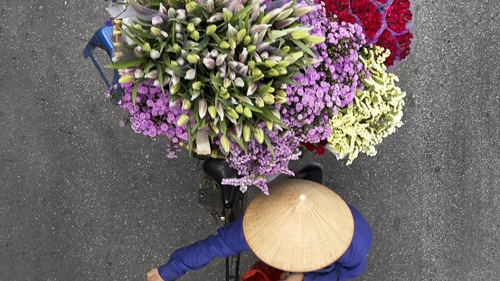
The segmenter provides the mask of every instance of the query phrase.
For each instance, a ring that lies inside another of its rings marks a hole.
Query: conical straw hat
[[[269,196],[261,194],[251,201],[245,212],[243,223],[244,236],[250,248],[257,257],[267,264],[279,269],[292,272],[308,272],[318,270],[331,264],[341,257],[350,245],[354,230],[354,223],[351,211],[343,199],[330,189],[322,185],[311,181],[296,179],[289,179],[276,182],[269,185]]]

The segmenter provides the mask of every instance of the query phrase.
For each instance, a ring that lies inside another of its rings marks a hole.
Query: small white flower
[[[189,69],[186,73],[185,79],[190,80],[194,80],[196,76],[196,70],[194,69]]]

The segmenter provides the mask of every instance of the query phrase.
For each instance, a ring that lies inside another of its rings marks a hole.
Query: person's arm
[[[219,228],[216,235],[211,235],[204,240],[201,240],[195,243],[177,250],[172,254],[168,262],[158,268],[158,273],[164,281],[168,281],[175,280],[184,275],[187,271],[199,269],[205,266],[213,259],[217,257],[223,258],[234,255],[240,252],[250,250],[244,238],[242,228],[242,217],[227,226]],[[153,271],[151,278],[156,278]]]

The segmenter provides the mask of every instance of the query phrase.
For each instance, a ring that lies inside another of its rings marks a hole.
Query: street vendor
[[[260,194],[250,202],[243,216],[233,223],[218,229],[217,234],[175,251],[167,263],[150,271],[147,275],[147,281],[165,281],[176,280],[188,271],[202,268],[216,257],[224,258],[245,251],[251,251],[260,259],[249,272],[242,276],[242,280],[257,280],[276,281],[280,280],[295,281],[347,280],[357,277],[365,271],[368,252],[372,241],[372,233],[369,225],[357,209],[348,204],[330,189],[315,181],[295,178],[271,182],[269,186],[269,196]]]

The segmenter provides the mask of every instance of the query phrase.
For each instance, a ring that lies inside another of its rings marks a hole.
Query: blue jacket
[[[213,259],[217,257],[223,258],[234,255],[243,251],[251,251],[244,237],[242,227],[242,216],[238,220],[228,226],[219,228],[216,235],[211,235],[207,238],[185,247],[176,250],[166,264],[159,267],[159,275],[166,281],[173,281],[184,275],[187,271],[199,269],[205,266]],[[349,204],[354,220],[354,233],[352,241],[345,253],[335,262],[328,267],[312,272],[304,273],[304,281],[339,281],[351,279],[356,277],[365,271],[367,256],[372,240],[372,233],[369,225],[360,213],[353,207]]]

